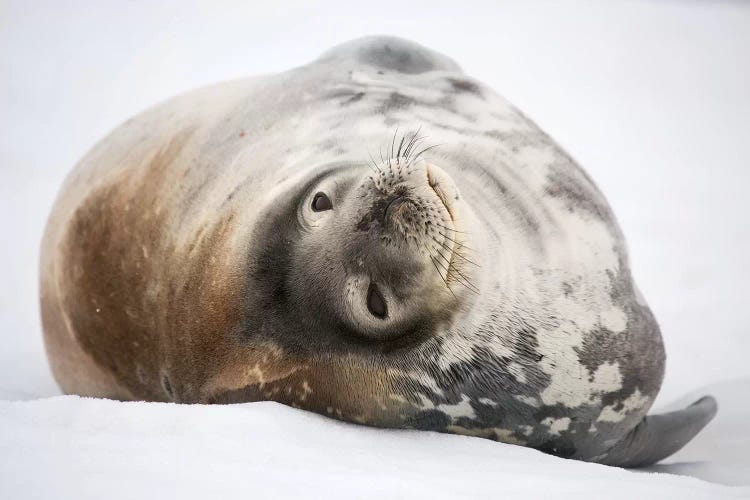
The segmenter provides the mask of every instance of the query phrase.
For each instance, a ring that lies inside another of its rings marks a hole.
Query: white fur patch
[[[623,406],[621,410],[617,411],[614,409],[616,404],[605,406],[602,410],[597,420],[601,422],[621,422],[631,411],[639,410],[648,403],[649,398],[641,394],[641,392],[637,389],[626,399],[622,403]]]
[[[473,419],[476,418],[476,414],[470,404],[470,399],[467,395],[462,395],[462,400],[454,405],[446,404],[437,405],[435,408],[449,416],[454,420],[461,417],[465,417]]]
[[[553,435],[560,435],[561,432],[568,430],[571,420],[569,417],[564,417],[559,419],[555,419],[551,417],[546,417],[541,423],[549,428],[549,433]]]

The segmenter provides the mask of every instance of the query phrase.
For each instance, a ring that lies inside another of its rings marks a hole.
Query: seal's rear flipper
[[[717,402],[712,396],[706,396],[684,409],[663,414],[651,415],[646,416],[633,430],[611,449],[607,453],[603,459],[597,461],[604,464],[625,467],[639,467],[653,464],[665,458],[678,451],[712,420],[717,411]]]

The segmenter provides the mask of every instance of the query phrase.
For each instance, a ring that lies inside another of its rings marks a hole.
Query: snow
[[[456,10],[455,2],[329,2],[131,2],[126,7],[108,2],[0,1],[0,340],[0,498],[61,498],[167,496],[281,497],[287,495],[350,497],[480,496],[534,498],[554,492],[555,497],[674,498],[750,497],[750,394],[749,275],[750,235],[746,191],[750,183],[750,4],[739,2],[570,2],[476,2]],[[558,459],[530,450],[474,438],[358,427],[269,403],[214,407],[111,402],[60,396],[44,360],[37,306],[37,259],[42,229],[61,179],[98,138],[141,109],[189,88],[246,75],[283,70],[306,62],[337,43],[372,32],[405,36],[451,56],[469,73],[496,89],[531,117],[583,165],[606,194],[627,236],[636,281],[660,322],[668,353],[666,380],[656,409],[686,404],[709,392],[720,400],[718,418],[682,451],[648,471],[635,472]]]
[[[600,497],[630,499],[639,496],[658,498],[669,494],[681,498],[743,498],[750,490],[712,484],[697,479],[660,474],[640,474],[616,468],[555,458],[530,449],[475,438],[415,431],[380,430],[347,424],[269,402],[227,406],[196,406],[147,403],[124,403],[67,396],[27,402],[0,403],[0,428],[14,430],[1,436],[0,449],[9,460],[3,467],[2,498],[19,498],[19,491],[29,498],[147,498],[160,490],[175,498],[225,498],[302,496],[315,498],[438,497],[533,497],[534,493],[553,492],[559,498]]]

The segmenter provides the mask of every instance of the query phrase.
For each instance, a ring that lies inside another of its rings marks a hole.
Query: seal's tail
[[[607,453],[600,463],[625,467],[641,467],[656,463],[676,452],[686,444],[713,419],[717,412],[717,401],[711,396],[705,396],[686,408],[668,413],[646,416],[636,427],[611,449]]]

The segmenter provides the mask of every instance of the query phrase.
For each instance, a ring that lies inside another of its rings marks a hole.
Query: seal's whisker
[[[448,266],[444,268],[450,275],[452,265],[450,259],[445,256],[441,251],[439,247],[433,247],[437,255],[438,255],[445,261],[447,265]]]
[[[439,234],[456,244],[456,248],[455,250],[459,257],[460,257],[464,260],[470,264],[473,264],[478,267],[482,267],[480,265],[464,256],[460,251],[465,249],[471,252],[471,249],[459,241],[452,240],[446,236],[442,233],[438,231],[438,235]]]
[[[461,242],[458,241],[446,235],[439,231],[438,230],[438,234],[439,234],[447,239],[452,242],[456,244],[462,246],[460,247],[465,248],[470,251],[471,251],[471,249]]]
[[[419,133],[421,130],[421,125],[413,136],[408,149],[407,156],[409,165],[411,165],[413,161],[413,157],[412,156],[415,150],[427,137],[419,135]]]
[[[447,243],[439,241],[438,239],[433,236],[431,236],[433,240],[447,250],[452,251],[450,252],[455,252],[459,249],[458,248],[454,248],[447,244]],[[458,244],[459,243],[455,244],[458,245]]]
[[[419,135],[421,130],[422,126],[420,125],[416,132],[414,132],[404,152],[404,156],[408,162],[410,153],[417,142],[422,139]]]
[[[412,161],[416,161],[421,155],[428,151],[437,147],[441,146],[443,144],[437,144],[430,146],[423,149],[418,153],[415,155]]]
[[[451,272],[455,273],[463,279],[460,279],[453,274],[453,279],[454,279],[461,284],[474,293],[479,294],[479,289],[472,283],[470,279],[466,276],[455,266],[453,262],[446,258],[440,251],[436,249],[438,254],[448,263],[448,267],[447,271],[450,276]]]
[[[404,136],[406,135],[402,136],[399,146],[396,157],[398,163],[400,164],[400,161],[401,153],[406,136]]]
[[[433,236],[432,239],[437,243],[447,250],[452,252],[456,256],[464,261],[477,267],[482,267],[476,263],[469,259],[461,253],[460,243],[455,243],[460,247],[452,248],[443,242],[441,242]]]
[[[461,253],[460,249],[456,249],[454,252],[454,255],[463,261],[476,267],[480,268],[482,266],[477,263],[471,260],[466,257]]]
[[[469,234],[467,232],[463,231],[456,230],[456,229],[441,225],[433,222],[434,225],[440,227],[444,229],[449,230],[455,233],[465,234]]]
[[[465,257],[460,251],[460,249],[455,250],[455,255],[461,259],[469,264],[473,265],[477,267],[481,267],[480,265]]]
[[[373,158],[371,153],[368,150],[368,155],[373,164],[376,168],[378,172],[381,172],[379,167]]]
[[[436,262],[432,255],[430,255],[430,258],[432,262],[442,281],[444,282],[447,289],[456,300],[458,299],[456,297],[449,285],[446,278],[443,277],[442,273],[438,267]]]
[[[389,163],[394,158],[395,144],[396,139],[398,131],[398,127],[396,127],[393,137],[392,142],[389,160]]]
[[[435,263],[442,269],[446,272],[446,281],[451,279],[451,270],[450,265],[447,265],[440,261],[435,259]]]
[[[449,261],[438,249],[437,253],[448,263],[446,268],[444,264],[439,261],[438,262],[446,271],[448,278],[454,280],[476,294],[480,291],[474,286],[466,276],[462,273],[457,268],[452,261]]]
[[[468,277],[463,274],[454,264],[452,267],[453,271],[463,278],[464,281],[459,281],[471,291],[478,295],[480,293],[478,288],[470,281]]]
[[[447,250],[451,252],[454,252],[454,249],[445,243],[440,241],[433,236],[431,236],[433,240],[434,241]]]
[[[422,145],[426,139],[425,137],[422,137],[418,138],[414,145],[411,149],[409,155],[409,165],[412,167],[418,158],[414,153],[414,152],[417,148],[422,146]]]

